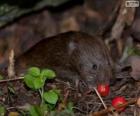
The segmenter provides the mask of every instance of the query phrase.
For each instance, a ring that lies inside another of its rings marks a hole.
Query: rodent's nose
[[[87,76],[86,81],[87,84],[89,88],[92,88],[96,86],[96,78],[92,76]]]

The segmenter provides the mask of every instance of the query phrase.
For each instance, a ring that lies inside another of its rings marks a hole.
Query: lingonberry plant
[[[38,90],[40,94],[42,102],[41,103],[39,107],[37,106],[31,106],[29,110],[31,116],[36,116],[41,115],[43,114],[44,116],[44,112],[49,111],[49,110],[54,108],[58,100],[59,96],[59,91],[55,89],[55,90],[53,89],[48,91],[44,91],[44,87],[46,80],[52,79],[55,78],[56,75],[55,72],[49,69],[45,69],[41,70],[37,67],[32,67],[28,69],[26,74],[24,76],[24,81],[27,86],[28,87],[33,90]],[[40,109],[40,113],[36,111],[39,111]],[[38,113],[40,114],[37,114]]]

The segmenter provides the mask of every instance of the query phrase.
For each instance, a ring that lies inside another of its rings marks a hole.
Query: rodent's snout
[[[110,78],[111,80],[112,75],[111,71],[108,69],[104,70],[101,70],[95,74],[89,73],[91,74],[86,75],[85,78],[86,84],[87,84],[89,88],[91,88],[95,87],[100,84],[109,84],[110,82]]]
[[[86,85],[87,83],[88,87],[92,88],[90,87],[93,87],[97,86],[97,80],[95,76],[90,76],[92,75],[86,77]]]

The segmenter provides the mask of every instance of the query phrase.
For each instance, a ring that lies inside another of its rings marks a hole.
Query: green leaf
[[[45,115],[46,116],[48,113],[48,104],[41,104],[40,109],[41,107],[41,111],[43,115],[44,116]]]
[[[56,75],[54,71],[49,69],[44,69],[41,71],[41,75],[43,78],[52,79],[53,79]]]
[[[48,108],[49,112],[50,111],[54,110],[56,106],[54,105],[56,104],[47,104]]]
[[[73,111],[73,106],[74,106],[72,102],[70,102],[67,104],[67,108],[69,111]]]
[[[51,91],[54,91],[57,95],[61,95],[60,94],[61,91],[58,89],[54,89]]]
[[[34,79],[36,79],[32,76],[28,74],[27,73],[24,77],[24,81],[26,85],[27,86],[32,89],[35,89],[34,84]]]
[[[29,110],[30,116],[40,116],[40,112],[39,114],[40,110],[39,112],[39,107],[35,106],[30,106]]]
[[[39,89],[43,87],[45,83],[44,80],[43,80],[40,78],[36,78],[33,80],[34,86],[35,89]]]
[[[1,76],[0,74],[0,80],[4,79],[3,78],[2,74]]]
[[[32,76],[36,77],[40,76],[40,69],[37,67],[32,67],[28,69],[28,74],[32,75]]]
[[[51,90],[47,92],[45,92],[43,98],[44,96],[45,101],[51,104],[56,104],[58,100],[58,94],[56,93],[52,90]]]
[[[46,116],[48,112],[48,105],[46,104],[41,104],[43,105],[38,106],[40,105],[30,105],[28,109],[27,109],[29,112],[31,116]]]
[[[132,47],[130,49],[129,47],[127,51],[128,55],[139,55],[140,57],[140,49]]]
[[[4,116],[6,111],[5,106],[4,108],[1,104],[0,107],[0,116]]]
[[[55,111],[51,111],[49,115],[50,116],[75,116],[74,112],[70,111],[66,109],[62,110],[61,112]]]

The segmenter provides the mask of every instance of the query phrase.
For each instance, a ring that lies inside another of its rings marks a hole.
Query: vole
[[[73,31],[69,32],[62,33],[53,37],[43,39],[29,50],[19,57],[18,56],[15,60],[15,70],[17,71],[17,75],[24,71],[28,68],[32,66],[36,66],[42,68],[48,68],[54,70],[56,73],[58,78],[75,83],[77,79],[78,80],[81,80],[86,83],[87,86],[88,84],[88,87],[94,87],[98,84],[109,84],[110,80],[113,76],[113,63],[110,55],[108,50],[106,46],[100,37],[92,36],[87,34],[83,32],[71,32]]]

